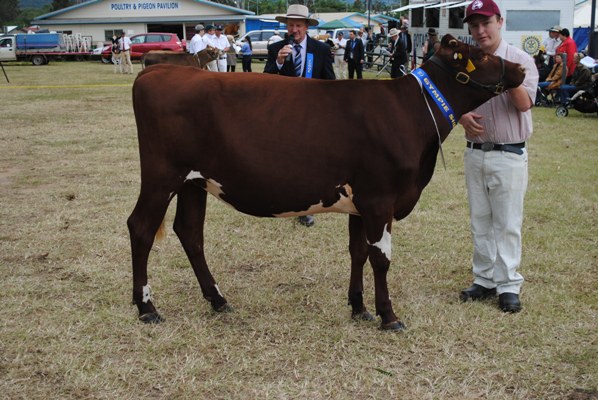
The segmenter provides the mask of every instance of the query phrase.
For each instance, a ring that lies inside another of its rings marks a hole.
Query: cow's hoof
[[[385,324],[381,324],[380,329],[380,330],[387,331],[393,331],[398,332],[406,330],[406,326],[400,321],[396,321]]]
[[[144,323],[149,324],[157,324],[165,321],[165,320],[161,315],[156,312],[152,313],[146,313],[140,316],[139,315],[139,320]]]
[[[367,310],[362,312],[352,313],[351,319],[358,321],[374,321],[375,319]]]
[[[214,309],[216,312],[221,313],[227,313],[232,312],[235,310],[227,303],[225,303],[219,307]]]

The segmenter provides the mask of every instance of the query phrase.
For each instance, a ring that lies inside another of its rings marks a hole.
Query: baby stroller
[[[592,113],[596,112],[598,115],[598,80],[597,78],[587,90],[580,90],[573,95],[571,99],[562,104],[557,107],[555,112],[557,117],[564,117],[568,116],[568,108],[573,108],[578,111],[584,113]]]

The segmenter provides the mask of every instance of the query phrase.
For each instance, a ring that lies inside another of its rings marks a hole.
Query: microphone
[[[287,45],[291,45],[291,46],[295,44],[295,39],[293,35],[290,35],[287,41]],[[286,57],[285,61],[291,61],[292,63],[292,50]]]

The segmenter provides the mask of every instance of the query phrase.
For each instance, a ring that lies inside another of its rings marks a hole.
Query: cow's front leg
[[[381,330],[390,330],[397,331],[404,330],[405,326],[396,316],[393,310],[389,294],[387,282],[387,273],[389,269],[391,256],[391,226],[389,221],[382,229],[379,229],[377,234],[371,232],[368,234],[369,254],[369,259],[373,269],[375,284],[375,294],[376,314],[380,316],[382,320],[381,325]]]
[[[351,274],[348,294],[349,304],[352,308],[352,318],[358,320],[362,320],[371,321],[375,318],[369,313],[364,304],[363,299],[363,269],[368,256],[368,246],[362,220],[360,216],[349,215],[349,233],[350,237],[349,244],[349,250],[351,258]]]

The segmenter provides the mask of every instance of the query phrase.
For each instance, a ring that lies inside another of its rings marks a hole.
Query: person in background
[[[365,62],[363,42],[356,36],[356,33],[353,29],[349,34],[349,40],[347,41],[344,58],[347,63],[348,67],[348,78],[353,80],[355,72],[358,79],[362,79],[362,70],[364,62]]]
[[[542,46],[539,51],[534,57],[534,61],[539,75],[539,82],[544,82],[550,72],[550,70],[547,65],[544,51],[544,47]]]
[[[229,47],[226,54],[227,56],[227,72],[235,72],[236,68],[237,60],[234,39],[235,38],[231,35],[227,35],[226,37],[228,41],[229,45]]]
[[[581,90],[586,90],[591,87],[592,83],[592,72],[585,66],[580,62],[583,57],[583,53],[576,53],[574,56],[574,60],[576,65],[575,70],[572,76],[570,83],[560,86],[560,94],[561,102],[563,103],[567,102],[569,98],[577,92]]]
[[[440,47],[440,43],[436,29],[432,28],[429,28],[427,33],[428,35],[428,39],[424,44],[422,48],[423,56],[423,62],[427,61]]]
[[[347,64],[344,58],[345,50],[347,41],[344,37],[342,30],[337,33],[337,38],[333,39],[335,49],[334,56],[334,63],[335,75],[340,79],[347,79]]]
[[[120,60],[121,72],[131,74],[133,73],[133,69],[130,54],[131,40],[127,37],[125,31],[124,33],[124,29],[121,34],[121,38],[119,39],[118,44],[120,51]]]
[[[560,87],[562,82],[563,66],[561,55],[557,53],[555,56],[555,63],[552,69],[548,75],[545,81],[538,83],[538,86],[546,96],[551,90],[555,90]]]
[[[311,38],[307,34],[309,26],[317,26],[319,21],[309,17],[309,10],[305,5],[293,4],[288,7],[286,16],[277,16],[276,20],[287,25],[289,40],[276,42],[268,47],[268,59],[264,68],[264,73],[278,74],[286,76],[334,80],[335,76],[330,55],[330,45]],[[316,219],[311,215],[298,217],[299,223],[308,227],[314,225]],[[292,37],[293,44],[288,43]]]
[[[393,27],[389,32],[390,41],[389,44],[389,51],[391,54],[391,71],[390,76],[394,79],[405,75],[407,71],[403,68],[407,58],[406,48],[405,50],[404,44],[400,39],[400,31]]]
[[[409,71],[409,59],[412,49],[412,39],[410,34],[408,31],[408,25],[401,25],[399,29],[400,31],[399,36],[399,40],[405,48],[406,54],[404,65],[405,71]]]
[[[519,64],[525,70],[525,78],[522,84],[495,97],[472,111],[461,116],[459,123],[464,127],[467,147],[464,154],[465,177],[468,196],[473,244],[473,285],[461,291],[460,296],[461,301],[478,300],[498,296],[498,306],[504,312],[517,313],[522,308],[519,296],[524,279],[518,271],[521,262],[522,248],[521,236],[524,202],[528,179],[528,159],[526,143],[533,131],[531,108],[535,102],[538,80],[538,73],[531,56],[505,41],[501,35],[504,20],[496,3],[491,0],[473,1],[466,9],[464,22],[468,24],[472,37],[485,52]]]
[[[219,26],[215,28],[215,34],[212,39],[212,43],[214,47],[218,48],[222,53],[217,61],[217,67],[219,72],[227,72],[227,53],[230,47],[229,41],[226,36],[222,35],[223,27]]]
[[[577,47],[575,41],[570,37],[570,33],[568,29],[563,28],[560,32],[561,45],[557,49],[557,54],[561,54],[565,53],[567,55],[566,62],[567,73],[566,74],[566,83],[570,83],[570,81],[574,72],[576,65],[574,58],[575,53],[577,53]]]
[[[242,55],[242,64],[243,72],[252,72],[251,63],[252,65],[252,44],[250,36],[246,36],[243,44],[240,51]]]
[[[269,46],[272,44],[280,41],[284,39],[280,36],[280,34],[278,30],[275,30],[273,35],[269,38],[267,42],[267,46]]]
[[[203,37],[206,44],[206,46],[216,47],[214,43],[215,31],[215,27],[212,25],[207,25],[206,28],[206,32],[204,36]],[[213,60],[209,62],[208,61],[207,67],[209,71],[218,72],[218,61],[220,60]]]
[[[207,46],[206,40],[204,40],[205,28],[202,24],[195,25],[195,34],[189,43],[188,52],[193,55],[206,48]]]
[[[548,70],[551,70],[555,62],[554,57],[558,48],[561,44],[560,36],[561,26],[555,25],[548,30],[548,38],[545,39],[543,43],[545,50],[546,54],[548,57]]]

